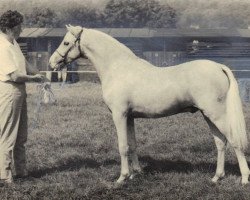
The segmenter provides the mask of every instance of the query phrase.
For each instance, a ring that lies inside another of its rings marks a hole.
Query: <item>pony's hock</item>
[[[59,47],[53,54],[50,59],[50,66],[55,69],[59,67],[61,63],[68,63],[80,57],[88,57],[95,67],[101,81],[104,100],[111,112],[117,132],[119,150],[121,158],[121,174],[117,182],[121,183],[131,175],[129,168],[128,155],[130,153],[132,160],[132,171],[136,171],[141,170],[136,152],[136,142],[134,124],[134,118],[151,118],[164,117],[182,112],[193,112],[200,110],[208,124],[214,137],[218,152],[216,173],[212,181],[217,182],[225,173],[224,169],[225,157],[225,146],[227,142],[234,148],[239,164],[243,184],[248,183],[249,169],[244,153],[247,146],[247,138],[244,118],[237,83],[230,69],[224,65],[207,60],[199,60],[189,62],[175,66],[163,68],[159,68],[152,65],[148,62],[138,57],[128,48],[110,36],[102,32],[96,30],[79,27],[67,26],[68,31]]]

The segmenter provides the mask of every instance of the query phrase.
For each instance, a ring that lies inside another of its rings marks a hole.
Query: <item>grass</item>
[[[41,112],[37,114],[37,92],[35,84],[27,84],[28,98],[29,126],[29,139],[27,145],[27,153],[29,177],[22,180],[17,180],[14,186],[7,186],[0,189],[0,199],[155,199],[250,199],[250,186],[241,186],[240,181],[240,174],[238,164],[232,149],[228,146],[226,157],[226,177],[217,184],[213,184],[210,179],[214,175],[216,166],[216,151],[214,142],[207,126],[200,113],[190,114],[186,113],[159,119],[136,119],[136,127],[139,159],[144,171],[144,173],[119,188],[114,187],[113,182],[118,178],[120,169],[120,158],[118,152],[115,128],[110,114],[102,99],[101,88],[98,83],[83,82],[72,85],[67,85],[61,89],[57,83],[52,85],[59,104],[49,106],[42,105]],[[248,103],[244,107],[248,133],[250,133],[250,107]],[[250,149],[247,153],[248,162],[250,157]]]

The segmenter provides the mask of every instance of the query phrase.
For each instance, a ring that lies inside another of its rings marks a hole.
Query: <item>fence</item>
[[[51,81],[56,81],[61,82],[59,81],[66,82],[67,82],[69,76],[67,75],[73,74],[71,75],[76,74],[78,75],[77,79],[78,79],[77,81],[81,80],[82,81],[99,82],[99,78],[96,71],[67,71],[64,69],[61,71],[40,71],[40,72],[45,74],[47,78]],[[75,82],[74,80],[73,82]]]

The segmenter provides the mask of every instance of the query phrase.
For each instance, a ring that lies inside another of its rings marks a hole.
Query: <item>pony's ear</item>
[[[70,25],[66,25],[67,30],[70,31]]]
[[[70,25],[66,25],[67,30],[72,33],[75,37],[78,37],[80,34],[82,30],[82,27],[78,26],[73,26],[69,24]]]

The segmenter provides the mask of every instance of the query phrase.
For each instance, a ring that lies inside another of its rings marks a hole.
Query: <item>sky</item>
[[[71,4],[75,2],[82,4],[90,5],[92,7],[104,7],[105,5],[109,0],[0,0],[0,5],[2,1],[3,2],[10,2],[8,3],[15,2],[23,2],[28,6],[30,5],[28,4],[37,3],[46,4],[46,3],[50,4],[56,2],[66,4],[68,3]],[[185,0],[156,0],[159,1],[159,2],[164,4],[169,3],[170,5],[173,4],[183,4],[183,7],[187,1]],[[250,4],[250,0],[211,0],[214,2],[221,2],[219,3],[225,2],[229,3],[230,2],[249,2]],[[195,2],[204,3],[205,4],[209,2],[209,0],[192,0]],[[150,0],[146,0],[144,1],[149,1],[150,3]]]
[[[20,4],[24,4],[23,3],[27,6],[34,4],[40,4],[44,5],[45,4],[49,5],[53,4],[53,5],[58,2],[59,6],[61,4],[73,4],[75,2],[85,5],[90,5],[92,7],[104,7],[104,6],[108,0],[0,0],[0,7],[2,2],[2,4],[6,3],[13,4],[15,2],[16,2]]]

